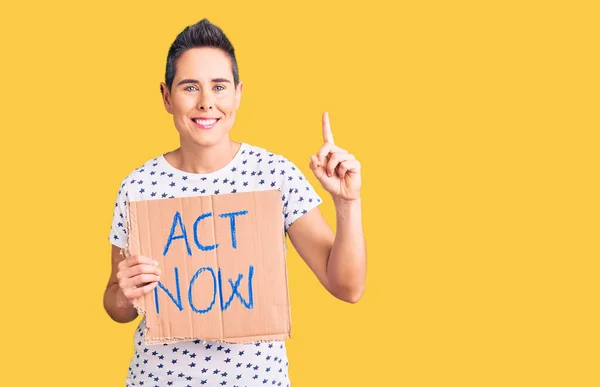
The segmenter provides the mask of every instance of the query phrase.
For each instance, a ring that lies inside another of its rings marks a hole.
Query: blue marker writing
[[[160,287],[169,297],[181,312],[183,308],[180,291],[179,278],[178,273],[178,269],[176,266],[174,269],[175,278],[175,282],[177,297],[177,301],[173,296],[171,292],[159,281],[157,285],[154,289],[154,293],[156,312],[158,314],[160,313],[158,299],[158,288]]]
[[[236,235],[236,228],[235,217],[238,216],[245,215],[249,212],[246,210],[241,211],[221,214],[220,213],[219,217],[224,218],[230,217],[230,229],[232,242],[232,246],[234,249],[237,248]]]
[[[188,241],[187,237],[187,233],[184,225],[182,221],[180,213],[177,211],[174,216],[174,217],[168,240],[166,244],[163,252],[163,256],[167,256],[166,255],[169,249],[172,241],[178,239],[184,239],[185,241],[187,252],[190,257],[192,254]],[[177,226],[178,224],[182,231],[181,235],[174,236],[176,224]]]

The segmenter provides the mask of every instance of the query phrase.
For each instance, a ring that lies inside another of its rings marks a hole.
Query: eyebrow
[[[177,83],[176,87],[177,86],[184,84],[193,83],[199,83],[199,81],[194,79],[184,79]],[[230,81],[228,79],[224,78],[215,78],[210,82],[215,83],[230,83]]]

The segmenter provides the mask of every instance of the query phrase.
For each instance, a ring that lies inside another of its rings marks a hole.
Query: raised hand
[[[360,162],[351,154],[347,151],[335,145],[329,121],[328,113],[324,112],[322,120],[322,133],[324,143],[317,153],[311,156],[310,168],[325,190],[329,192],[334,199],[354,200],[360,198],[361,176],[360,170],[361,168]]]

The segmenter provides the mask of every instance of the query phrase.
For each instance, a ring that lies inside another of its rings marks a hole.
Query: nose
[[[202,111],[208,111],[213,109],[213,102],[211,97],[209,93],[200,93],[200,96],[198,102],[198,109]]]

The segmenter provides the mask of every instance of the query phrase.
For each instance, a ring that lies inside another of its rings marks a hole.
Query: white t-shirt
[[[288,159],[259,147],[242,143],[240,149],[228,165],[217,171],[206,174],[187,173],[171,166],[162,155],[148,161],[133,171],[124,179],[118,192],[109,239],[112,244],[122,248],[127,244],[127,202],[144,200],[280,189],[282,194],[282,213],[285,231],[298,218],[321,203],[321,199],[299,169]],[[285,341],[261,342],[246,344],[233,344],[198,340],[181,342],[173,344],[144,345],[142,336],[145,329],[145,318],[142,318],[134,336],[134,354],[131,360],[126,381],[127,386],[238,386],[290,386]]]

